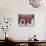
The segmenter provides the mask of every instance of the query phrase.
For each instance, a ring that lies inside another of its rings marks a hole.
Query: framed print
[[[34,14],[19,14],[18,17],[18,22],[19,26],[34,26],[35,25],[35,21]]]

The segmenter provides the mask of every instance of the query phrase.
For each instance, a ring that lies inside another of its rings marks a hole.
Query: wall
[[[9,33],[15,38],[18,40],[26,40],[30,38],[28,37],[32,37],[35,33],[37,35],[37,39],[42,40],[46,39],[45,38],[45,33],[46,35],[45,30],[45,18],[46,12],[45,14],[46,10],[45,6],[38,8],[34,8],[31,6],[30,5],[28,0],[0,0],[0,16],[3,17],[4,16],[9,17],[13,17],[13,20],[12,25],[10,31],[7,32]],[[35,16],[35,26],[33,27],[19,27],[18,24],[18,16],[19,12],[21,14],[34,14]],[[0,38],[1,39],[2,39],[2,35]],[[1,30],[1,32],[2,32],[2,31]]]

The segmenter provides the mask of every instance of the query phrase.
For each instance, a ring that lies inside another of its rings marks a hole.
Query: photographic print
[[[18,22],[19,26],[34,26],[35,22],[34,14],[19,14],[18,17]]]

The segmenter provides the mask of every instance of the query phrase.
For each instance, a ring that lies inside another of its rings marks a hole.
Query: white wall
[[[46,38],[44,37],[46,37],[45,33],[46,35],[45,30],[45,21],[46,9],[44,5],[44,7],[36,8],[31,7],[28,0],[0,0],[0,16],[3,16],[1,17],[5,16],[8,17],[6,16],[11,17],[13,17],[12,27],[11,27],[10,31],[8,31],[10,34],[18,40],[26,40],[30,37],[31,37],[35,34],[36,34],[38,39],[41,40],[45,40]],[[19,27],[18,24],[18,16],[19,12],[21,14],[34,14],[35,16],[35,26],[33,27]],[[1,30],[0,34],[2,32]],[[0,39],[2,39],[2,35],[1,38]]]

